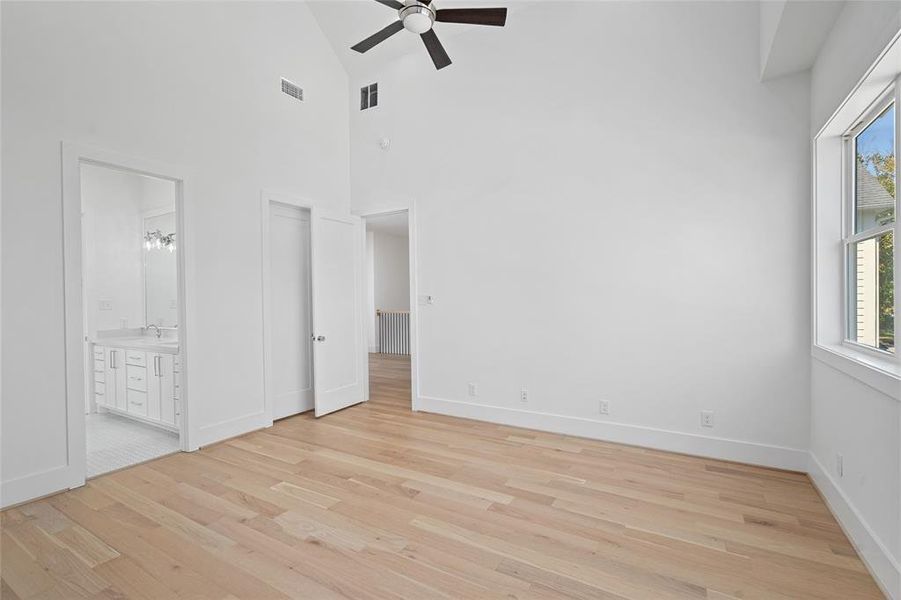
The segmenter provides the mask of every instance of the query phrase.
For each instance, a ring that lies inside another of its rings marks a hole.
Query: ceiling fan
[[[375,0],[380,3],[398,11],[399,19],[351,48],[357,52],[364,53],[403,29],[420,35],[436,68],[441,69],[451,64],[450,59],[433,30],[434,21],[495,26],[505,26],[507,8],[435,9],[432,0],[404,0],[403,3],[397,0]]]

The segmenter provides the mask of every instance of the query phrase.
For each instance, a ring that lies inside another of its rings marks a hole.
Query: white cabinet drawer
[[[127,365],[126,376],[126,384],[128,389],[135,390],[143,392],[147,392],[147,369],[143,367],[137,367],[133,365]]]
[[[125,350],[125,361],[127,365],[132,365],[146,367],[146,354],[142,352],[131,350]]]
[[[95,403],[99,405],[106,405],[106,398],[104,394],[96,393],[95,394]]]
[[[131,389],[127,390],[127,411],[136,415],[145,416],[147,415],[147,393],[142,392]]]
[[[105,365],[103,360],[97,360],[95,357],[94,364],[94,371],[97,372],[103,372],[105,369]]]
[[[105,384],[101,382],[95,382],[94,385],[94,390],[95,394],[103,395],[105,392]]]
[[[95,346],[93,349],[93,352],[95,359],[99,360],[103,360],[104,356],[104,348]]]
[[[105,372],[103,371],[95,371],[93,375],[94,375],[94,381],[100,383],[104,383],[105,381]]]

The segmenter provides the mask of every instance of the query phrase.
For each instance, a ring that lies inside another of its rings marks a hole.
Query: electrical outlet
[[[714,411],[708,410],[701,410],[701,426],[704,427],[710,428],[714,427]]]
[[[836,473],[838,477],[843,477],[843,454],[836,454]]]
[[[468,392],[469,396],[474,397],[478,396],[478,388],[476,383],[472,382],[471,382],[469,383],[468,384]]]
[[[528,403],[528,390],[524,388],[522,388],[520,394],[520,401],[524,403]]]
[[[98,310],[105,311],[107,311],[112,310],[112,302],[109,300],[99,300],[98,305]]]
[[[610,411],[609,402],[605,400],[601,400],[599,403],[599,414],[605,415],[609,415],[610,414],[609,409]]]

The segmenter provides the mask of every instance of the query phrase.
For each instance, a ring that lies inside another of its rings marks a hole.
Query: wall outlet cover
[[[708,410],[701,410],[701,426],[704,427],[710,428],[714,427],[714,411]]]
[[[601,400],[599,403],[599,414],[606,415],[610,415],[610,409],[609,402],[605,400]]]
[[[469,383],[468,384],[468,392],[469,396],[474,397],[478,396],[478,387],[476,383],[472,382],[471,382]]]
[[[524,403],[528,403],[528,390],[526,389],[521,389],[520,396],[520,401]]]

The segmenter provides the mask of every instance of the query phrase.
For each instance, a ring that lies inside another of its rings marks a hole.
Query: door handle
[[[321,336],[311,336],[313,340],[314,341],[318,342],[322,342],[326,341],[326,338],[327,337],[319,335]]]

